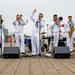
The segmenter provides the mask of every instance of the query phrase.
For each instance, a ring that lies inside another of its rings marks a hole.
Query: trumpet
[[[60,27],[59,25],[61,21],[62,23],[63,17],[58,17],[56,21],[55,20],[55,24],[59,26]]]
[[[61,22],[63,19],[63,17],[58,17],[58,21]]]
[[[56,22],[62,22],[63,18],[64,17],[58,17]]]

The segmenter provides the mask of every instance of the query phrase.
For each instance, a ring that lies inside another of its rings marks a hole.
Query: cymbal
[[[46,34],[48,32],[43,32],[40,34]]]

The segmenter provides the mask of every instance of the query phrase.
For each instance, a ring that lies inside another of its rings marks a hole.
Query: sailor
[[[53,21],[50,22],[50,28],[52,39],[54,39],[54,41],[50,43],[49,53],[50,52],[51,52],[52,47],[59,47],[58,46],[59,34],[59,30],[61,25],[58,19],[58,17],[55,13],[55,15],[53,15]],[[55,44],[52,44],[53,43]],[[54,46],[52,46],[52,45],[53,45]]]
[[[4,46],[4,35],[3,30],[5,27],[4,23],[3,22],[1,14],[0,16],[0,42],[2,46],[2,52],[3,54]]]
[[[20,49],[20,53],[25,54],[24,45],[24,35],[23,28],[24,30],[24,25],[25,25],[27,24],[23,21],[22,16],[22,15],[17,14],[16,17],[16,19],[13,23],[13,24],[15,28],[15,34],[16,44],[19,48]]]
[[[72,53],[73,49],[73,45],[74,37],[74,32],[73,32],[71,37],[70,38],[69,34],[72,26],[72,24],[75,29],[75,25],[72,21],[72,16],[68,16],[68,20],[65,25],[64,28],[66,33],[67,39],[67,45]]]
[[[34,16],[35,12],[36,14],[36,9],[35,9],[30,17],[33,22],[34,22],[34,26],[33,27],[31,36],[32,48],[32,55],[41,55],[41,51],[40,40],[40,36],[41,28],[44,27],[45,23],[45,21],[41,19],[43,19],[43,15],[44,14],[40,13],[39,12],[38,19],[35,19]]]

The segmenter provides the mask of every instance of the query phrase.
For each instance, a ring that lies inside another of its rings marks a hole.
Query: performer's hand
[[[36,9],[34,9],[33,13],[36,13]]]
[[[57,22],[59,22],[58,18],[56,21]]]

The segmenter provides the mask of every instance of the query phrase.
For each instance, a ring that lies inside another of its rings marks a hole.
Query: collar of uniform
[[[41,22],[42,20],[37,19],[39,20],[36,21]]]
[[[17,22],[21,22],[21,20],[16,20]]]
[[[69,24],[72,24],[72,22],[68,21]]]

